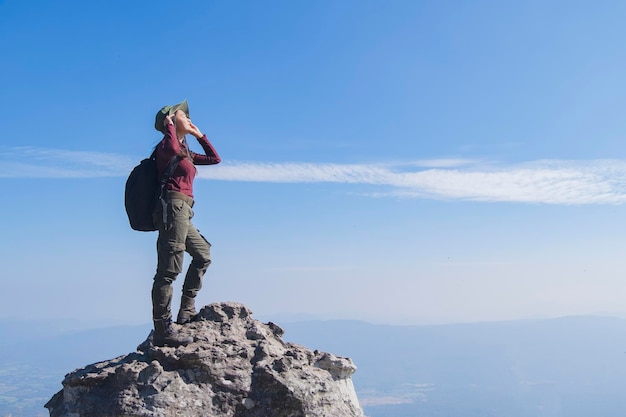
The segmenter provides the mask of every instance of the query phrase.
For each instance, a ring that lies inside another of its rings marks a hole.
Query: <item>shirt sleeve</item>
[[[180,144],[177,138],[174,125],[167,125],[164,133],[164,137],[161,141],[157,146],[157,163],[160,175],[171,158],[176,155],[181,155],[181,149]]]
[[[221,161],[221,159],[217,152],[209,141],[206,135],[201,136],[203,137],[197,139],[199,144],[201,145],[205,153],[204,155],[191,152],[193,159],[193,163],[196,165],[210,165],[219,164]]]
[[[178,141],[174,125],[168,125],[165,132],[165,136],[161,144],[162,149],[166,155],[181,155],[181,150],[179,141]]]

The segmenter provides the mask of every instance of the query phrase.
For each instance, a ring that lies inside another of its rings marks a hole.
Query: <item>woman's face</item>
[[[177,110],[174,116],[174,122],[176,126],[177,132],[186,133],[189,129],[189,123],[190,119],[187,116],[184,111],[180,110]]]

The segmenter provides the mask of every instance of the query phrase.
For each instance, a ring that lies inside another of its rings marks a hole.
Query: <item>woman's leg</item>
[[[190,222],[187,235],[186,244],[186,251],[191,255],[192,259],[186,274],[183,286],[183,294],[192,298],[196,298],[195,297],[202,286],[202,279],[211,262],[211,258],[210,251],[211,245]]]
[[[167,223],[163,221],[162,211],[155,213],[159,234],[157,245],[158,259],[157,272],[154,278],[152,293],[154,330],[153,343],[158,346],[176,346],[185,345],[192,342],[192,338],[180,335],[172,329],[171,314],[172,283],[182,270],[185,243],[192,213],[190,208],[183,200],[172,199],[167,205]]]
[[[190,214],[191,210],[185,202],[176,198],[167,203],[167,225],[163,223],[161,212],[156,213],[156,217],[159,234],[157,242],[158,263],[152,291],[153,311],[153,320],[171,320],[172,283],[182,271],[184,254],[190,222]]]
[[[181,299],[181,304],[179,313],[177,317],[177,323],[182,324],[188,322],[196,315],[195,302],[195,298],[202,286],[202,279],[211,262],[210,249],[211,245],[190,222],[186,242],[186,251],[191,255],[192,259],[186,274],[183,286],[183,293]]]

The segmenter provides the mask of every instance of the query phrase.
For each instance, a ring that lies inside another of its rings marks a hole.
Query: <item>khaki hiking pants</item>
[[[153,320],[171,320],[172,283],[182,271],[184,252],[188,252],[192,258],[183,283],[183,295],[194,298],[202,286],[202,278],[211,262],[210,251],[211,244],[204,238],[190,221],[194,214],[188,203],[180,199],[173,198],[167,202],[165,209],[167,213],[167,224],[164,223],[162,204],[157,204],[157,209],[154,214],[154,219],[159,231],[157,243],[158,264],[152,290],[153,314]]]

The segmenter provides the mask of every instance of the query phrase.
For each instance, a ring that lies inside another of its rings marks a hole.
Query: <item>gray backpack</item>
[[[155,231],[157,228],[153,220],[152,214],[164,190],[165,185],[180,161],[182,157],[176,155],[170,159],[160,179],[158,177],[158,170],[156,160],[156,148],[149,158],[142,160],[131,172],[126,182],[125,189],[125,207],[131,228],[138,231]]]

